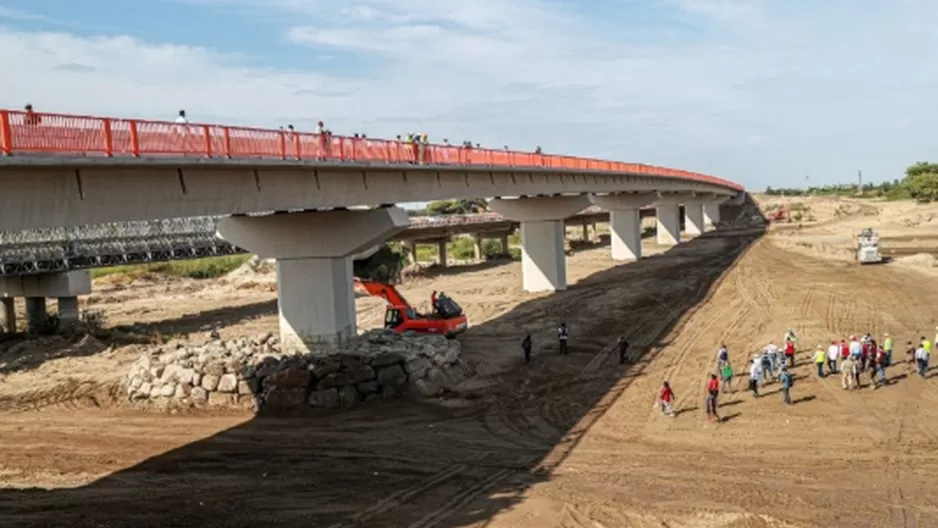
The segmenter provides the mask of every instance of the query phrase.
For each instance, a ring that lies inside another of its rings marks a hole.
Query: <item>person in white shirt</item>
[[[178,115],[175,121],[178,124],[188,124],[188,120],[187,119],[185,110],[179,110]]]
[[[915,357],[918,368],[918,373],[921,378],[926,378],[926,373],[928,368],[929,358],[929,354],[924,346],[919,346],[915,352]]]
[[[762,376],[763,374],[761,362],[761,356],[757,354],[753,358],[750,368],[750,388],[752,391],[755,398],[759,396],[758,388],[762,384]]]
[[[838,372],[837,363],[837,358],[840,354],[840,348],[836,341],[832,341],[830,346],[828,348],[827,357],[828,365],[831,374]]]
[[[768,354],[771,365],[771,370],[774,378],[775,372],[779,371],[781,367],[780,360],[779,349],[774,342],[770,342],[770,343],[765,350]]]

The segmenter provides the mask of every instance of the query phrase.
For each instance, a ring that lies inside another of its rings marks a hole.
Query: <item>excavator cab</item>
[[[438,298],[434,307],[438,315],[443,318],[453,318],[461,316],[463,313],[461,306],[449,297],[445,295],[441,294],[442,295]]]

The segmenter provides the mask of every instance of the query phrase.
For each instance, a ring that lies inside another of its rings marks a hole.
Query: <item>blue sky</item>
[[[0,69],[11,74],[0,75],[0,107],[17,108],[29,101],[39,110],[170,119],[183,107],[193,120],[274,127],[290,123],[309,129],[321,118],[337,133],[365,132],[374,137],[417,131],[458,142],[468,138],[487,146],[531,149],[540,143],[546,151],[666,165],[723,176],[753,188],[794,185],[851,181],[860,168],[867,180],[893,179],[914,161],[938,158],[938,136],[933,117],[938,111],[938,47],[938,2],[929,0],[344,0],[0,0]]]

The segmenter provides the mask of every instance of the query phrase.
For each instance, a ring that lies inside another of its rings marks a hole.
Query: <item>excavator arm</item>
[[[400,292],[392,285],[370,280],[355,278],[355,284],[372,296],[381,297],[385,299],[389,305],[400,307],[410,307],[410,305]]]

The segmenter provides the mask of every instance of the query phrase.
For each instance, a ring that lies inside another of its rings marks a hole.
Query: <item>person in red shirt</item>
[[[668,382],[669,381],[664,381],[658,397],[654,406],[656,408],[660,406],[662,415],[667,414],[672,417],[676,416],[672,406],[675,396]]]
[[[785,343],[784,354],[788,363],[788,368],[794,368],[794,363],[795,347],[794,342],[790,340],[786,340]]]
[[[849,345],[843,337],[840,342],[840,352],[842,360],[847,358],[850,354]]]
[[[706,406],[707,404],[707,417],[708,421],[715,416],[718,422],[722,420],[717,413],[717,400],[719,393],[719,382],[717,377],[715,374],[711,374],[707,387],[707,393],[708,391]]]

